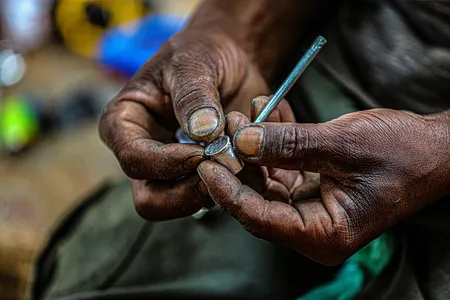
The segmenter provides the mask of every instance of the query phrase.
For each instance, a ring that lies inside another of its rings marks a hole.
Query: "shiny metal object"
[[[185,134],[184,130],[181,127],[177,129],[175,133],[175,137],[178,141],[180,143],[194,144],[198,144],[204,146],[205,146],[205,143],[199,143],[192,140]],[[209,209],[205,208],[201,208],[200,210],[192,215],[192,217],[199,220],[203,218],[209,211]]]
[[[206,143],[204,142],[198,142],[194,141],[189,138],[181,127],[177,129],[175,133],[175,136],[179,143],[196,144],[200,145],[204,147],[206,146]]]
[[[319,52],[321,48],[327,43],[325,37],[319,36],[303,56],[283,83],[255,120],[254,123],[259,123],[264,121],[272,112],[278,104],[286,95],[298,79],[307,68]],[[205,154],[215,161],[224,166],[235,175],[243,169],[244,165],[240,158],[235,153],[230,140],[229,136],[220,136],[209,144],[205,149]],[[188,143],[192,141],[181,131],[177,133],[177,137],[180,142]],[[210,210],[203,208],[193,215],[193,218],[200,219]]]
[[[321,49],[327,42],[325,38],[321,36],[319,36],[303,56],[275,94],[263,109],[254,122],[255,123],[263,122],[272,112],[281,100],[285,97],[288,92],[314,59]],[[226,136],[220,136],[206,147],[205,154],[217,162],[226,167],[234,174],[239,173],[243,167],[243,163],[235,153],[230,141],[230,138]]]
[[[231,172],[235,174],[239,173],[243,168],[244,164],[240,159],[235,153],[230,140],[229,136],[220,136],[208,145],[205,150],[205,154],[215,161],[224,166]]]
[[[201,208],[200,210],[192,215],[193,218],[198,219],[202,219],[209,211],[209,209],[205,208]]]
[[[278,104],[286,95],[298,79],[307,68],[319,52],[320,50],[327,42],[325,38],[319,35],[311,46],[303,56],[277,91],[261,112],[255,120],[254,123],[259,123],[264,121],[272,112]]]

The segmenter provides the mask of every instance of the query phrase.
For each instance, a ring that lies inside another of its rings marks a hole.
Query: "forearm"
[[[277,65],[285,58],[290,55],[297,42],[319,19],[329,5],[329,0],[242,0],[206,0],[200,6],[190,22],[188,29],[211,30],[218,30],[223,31],[237,40],[259,67],[266,80],[270,80]]]

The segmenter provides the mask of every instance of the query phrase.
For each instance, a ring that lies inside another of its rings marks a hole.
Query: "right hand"
[[[320,195],[319,174],[294,170],[289,170],[278,168],[253,165],[249,163],[245,163],[243,170],[237,176],[242,183],[250,187],[267,199],[271,201],[275,201],[291,203],[292,199],[301,200],[306,200]],[[228,136],[233,137],[243,126],[248,125],[260,114],[271,98],[266,96],[260,96],[252,100],[251,119],[239,112],[235,111],[229,113],[226,118],[227,122],[225,131]],[[273,123],[295,123],[295,116],[288,102],[283,99],[275,108],[264,122]]]
[[[267,94],[267,87],[258,69],[246,52],[240,47],[241,43],[217,28],[197,30],[189,28],[172,38],[145,64],[107,107],[103,113],[99,126],[99,132],[103,141],[114,153],[126,175],[132,179],[133,198],[137,212],[146,220],[163,220],[186,216],[194,213],[201,208],[213,205],[196,172],[197,166],[204,160],[203,147],[191,144],[178,144],[174,139],[174,132],[180,125],[192,140],[207,142],[211,141],[223,132],[225,125],[223,108],[247,112],[251,99],[260,94]]]

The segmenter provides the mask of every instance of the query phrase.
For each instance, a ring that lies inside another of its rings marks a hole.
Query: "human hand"
[[[244,184],[250,187],[267,199],[271,201],[279,201],[289,203],[295,194],[297,199],[306,199],[319,196],[319,178],[318,174],[307,172],[303,172],[296,170],[286,170],[278,168],[259,166],[246,163],[237,177]],[[280,123],[287,122],[295,122],[295,117],[291,109],[289,104],[286,100],[282,100],[267,118],[266,122]],[[250,119],[245,115],[236,111],[232,111],[226,117],[226,134],[231,137],[243,126],[251,123]],[[257,117],[269,101],[271,97],[263,96],[259,96],[252,101],[251,118],[253,121]]]
[[[290,204],[266,200],[256,192],[243,184],[222,166],[210,161],[201,163],[197,169],[211,196],[217,204],[224,208],[240,222],[246,230],[258,237],[288,246],[319,262],[329,265],[339,264],[388,228],[430,203],[450,192],[450,175],[448,169],[450,159],[448,154],[449,136],[449,126],[433,117],[425,117],[409,113],[384,109],[379,109],[348,114],[324,124],[285,124],[264,123],[247,125],[238,130],[234,138],[235,149],[244,160],[253,164],[320,173],[320,189],[321,197],[304,201],[294,201]]]
[[[223,107],[229,109],[250,108],[249,101],[255,96],[266,92],[267,88],[257,68],[236,40],[225,32],[217,28],[200,30],[189,28],[168,41],[139,71],[105,110],[99,123],[99,132],[103,141],[114,153],[126,175],[132,179],[132,185],[134,201],[137,212],[144,218],[150,220],[162,220],[186,216],[194,213],[201,208],[213,205],[210,199],[202,193],[198,186],[200,181],[195,171],[199,163],[204,160],[203,147],[192,144],[182,144],[174,143],[174,132],[180,125],[192,140],[207,142],[212,140],[223,132],[225,125]]]

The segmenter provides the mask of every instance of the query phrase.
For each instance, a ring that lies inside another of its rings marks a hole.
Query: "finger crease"
[[[291,161],[295,161],[294,160],[296,156],[296,153],[298,145],[298,138],[297,140],[298,134],[297,130],[293,130],[294,134],[294,147],[292,151],[291,157]],[[303,167],[303,163],[302,161],[302,165]]]
[[[270,201],[265,200],[265,206],[261,214],[260,218],[262,227],[262,232],[265,237],[270,238],[269,233],[267,229],[270,228],[269,224],[267,223],[270,223],[270,218],[268,218],[269,207],[271,203]]]

